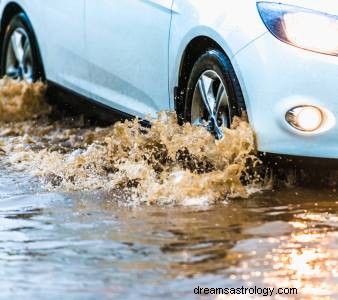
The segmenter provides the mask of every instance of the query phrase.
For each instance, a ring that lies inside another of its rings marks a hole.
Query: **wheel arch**
[[[6,3],[2,11],[0,26],[0,50],[3,45],[5,34],[6,28],[9,23],[14,16],[20,13],[24,14],[27,20],[27,24],[29,27],[31,32],[32,32],[35,43],[35,46],[37,51],[37,55],[39,59],[40,64],[41,75],[41,79],[44,80],[46,79],[43,60],[41,53],[40,46],[40,44],[33,25],[25,8],[21,5],[16,2],[12,1]]]
[[[239,77],[233,66],[231,60],[232,54],[229,55],[230,50],[226,51],[224,45],[223,46],[213,38],[207,35],[202,34],[194,37],[189,41],[185,47],[183,52],[180,58],[176,81],[175,93],[174,102],[174,106],[178,116],[179,122],[182,123],[184,119],[183,114],[186,89],[190,75],[194,65],[200,56],[208,51],[213,50],[218,50],[222,52],[229,60],[236,76]],[[242,89],[240,82],[239,83]]]

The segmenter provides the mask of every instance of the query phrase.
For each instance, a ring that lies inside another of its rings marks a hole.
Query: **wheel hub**
[[[9,40],[6,51],[6,59],[5,68],[7,76],[14,79],[25,80],[30,83],[34,82],[33,81],[33,60],[31,44],[27,32],[22,28],[18,28],[14,30]]]
[[[221,139],[223,138],[223,132],[222,127],[230,127],[231,119],[231,114],[228,95],[224,84],[219,75],[214,70],[207,70],[202,74],[197,82],[194,92],[192,101],[191,118],[191,124],[198,126],[205,126],[210,131],[215,134],[216,138]]]

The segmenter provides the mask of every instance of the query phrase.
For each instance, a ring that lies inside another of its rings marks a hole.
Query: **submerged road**
[[[0,277],[1,299],[181,299],[198,299],[193,290],[198,287],[211,288],[267,287],[274,288],[297,288],[298,297],[304,299],[335,299],[338,295],[338,195],[326,191],[306,188],[287,189],[276,192],[266,192],[241,200],[229,200],[227,204],[192,206],[139,206],[131,207],[121,206],[117,197],[100,192],[55,193],[42,191],[37,181],[21,173],[2,171],[0,173]],[[219,298],[209,295],[210,299],[229,299]]]

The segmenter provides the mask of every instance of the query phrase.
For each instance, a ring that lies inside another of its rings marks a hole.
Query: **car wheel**
[[[184,115],[185,121],[190,122],[194,125],[199,126],[206,126],[219,139],[223,137],[222,126],[230,127],[234,116],[240,116],[245,107],[243,98],[239,84],[231,63],[227,56],[222,52],[218,50],[210,50],[204,54],[198,59],[193,68],[189,79],[185,99]]]
[[[43,80],[43,70],[41,60],[41,58],[34,33],[27,17],[24,13],[19,13],[13,17],[4,30],[3,43],[1,51],[1,75],[4,76],[19,80],[25,80],[30,83],[34,82],[38,80]]]

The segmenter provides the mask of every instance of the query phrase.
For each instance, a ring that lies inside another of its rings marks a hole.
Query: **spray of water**
[[[254,170],[258,160],[255,155],[255,144],[254,133],[247,122],[239,118],[235,119],[230,129],[223,128],[225,138],[218,142],[205,128],[192,126],[188,124],[179,127],[175,113],[161,112],[156,120],[151,120],[151,128],[141,127],[138,120],[121,122],[109,127],[102,128],[85,127],[78,122],[51,121],[48,117],[50,109],[43,100],[44,86],[40,83],[31,85],[6,79],[1,82],[0,89],[0,150],[1,160],[11,167],[32,173],[42,179],[48,190],[76,191],[102,189],[110,192],[121,193],[123,199],[129,203],[190,203],[199,204],[210,203],[232,197],[247,197],[257,185],[257,177]]]
[[[42,82],[30,85],[25,82],[14,81],[8,78],[4,78],[0,80],[0,121],[21,121],[29,119],[32,119],[45,114],[49,112],[49,107],[44,100],[45,85]]]

